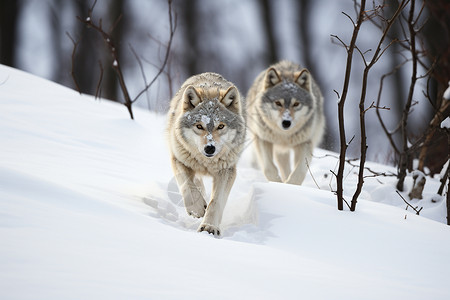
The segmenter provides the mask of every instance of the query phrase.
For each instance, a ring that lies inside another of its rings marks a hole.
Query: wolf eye
[[[301,104],[299,102],[295,102],[293,105],[293,107],[297,107]]]
[[[203,126],[199,124],[196,125],[197,129],[202,130],[204,130]]]
[[[275,104],[280,107],[282,106],[282,103],[280,101],[276,101]]]
[[[217,128],[220,130],[224,128],[226,126],[224,124],[220,124]]]

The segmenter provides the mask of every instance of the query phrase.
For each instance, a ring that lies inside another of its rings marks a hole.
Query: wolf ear
[[[280,76],[276,70],[277,69],[275,69],[271,67],[266,72],[264,80],[265,86],[264,84],[265,89],[269,88],[277,84],[277,83],[281,82],[281,80]]]
[[[184,110],[189,110],[196,107],[201,101],[201,99],[196,90],[192,85],[189,85],[185,90],[183,96],[183,101],[184,105],[183,106]]]
[[[239,93],[236,87],[234,86],[230,86],[232,87],[229,87],[225,94],[220,101],[223,105],[232,111],[237,113],[240,112],[240,98]]]
[[[295,82],[301,87],[307,90],[307,91],[311,91],[311,77],[309,71],[306,69],[302,69],[301,71],[294,73],[295,78]]]

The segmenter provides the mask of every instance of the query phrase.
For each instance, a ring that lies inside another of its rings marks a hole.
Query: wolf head
[[[261,110],[269,120],[278,128],[284,131],[288,131],[304,124],[310,117],[313,113],[315,104],[312,89],[312,79],[308,70],[304,69],[288,74],[281,74],[274,68],[269,68],[266,72],[264,78],[264,90],[261,99]]]
[[[232,150],[236,141],[239,132],[241,132],[245,126],[239,117],[242,113],[241,101],[239,92],[235,86],[231,86],[226,90],[214,88],[203,89],[190,85],[185,90],[182,97],[183,109],[184,113],[180,122],[183,137],[187,143],[195,146],[199,152],[208,157],[213,157],[226,150]]]

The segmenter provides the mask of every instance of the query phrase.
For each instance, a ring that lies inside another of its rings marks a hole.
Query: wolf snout
[[[283,120],[282,122],[282,126],[284,129],[288,129],[291,125],[291,121],[289,120]]]
[[[206,156],[210,157],[213,156],[216,150],[216,147],[213,145],[207,145],[204,147],[204,151],[206,155]]]

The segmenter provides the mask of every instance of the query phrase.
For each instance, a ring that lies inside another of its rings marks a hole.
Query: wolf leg
[[[278,166],[280,173],[282,181],[285,182],[290,174],[291,173],[290,158],[290,152],[288,151],[278,150],[274,152],[274,154],[275,160]]]
[[[255,143],[256,151],[260,165],[262,169],[264,174],[269,181],[280,182],[282,181],[278,173],[277,167],[275,166],[273,158],[273,144],[269,142],[263,140],[255,136]]]
[[[181,194],[183,198],[186,210],[189,215],[199,218],[204,216],[206,207],[206,203],[204,195],[204,188],[198,185],[193,181],[199,181],[195,177],[195,172],[191,169],[187,167],[175,158],[173,156],[172,161],[172,166]]]
[[[205,216],[203,221],[199,227],[198,232],[206,231],[215,235],[216,236],[220,236],[220,230],[219,226],[221,222],[224,208],[226,204],[231,189],[236,177],[236,169],[237,168],[233,167],[228,169],[222,170],[213,176],[213,181],[212,194],[211,199],[207,208]]]
[[[196,176],[194,178],[194,182],[196,186],[200,192],[203,197],[203,199],[206,199],[206,191],[202,177]]]
[[[294,169],[287,180],[286,183],[292,184],[301,185],[306,175],[307,170],[307,166],[306,162],[310,163],[312,155],[312,146],[310,142],[305,143],[300,145],[294,148],[294,165],[295,163]]]

